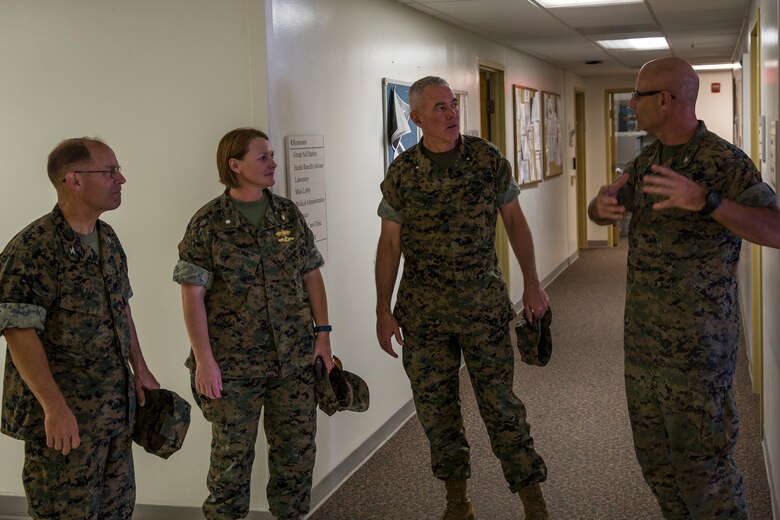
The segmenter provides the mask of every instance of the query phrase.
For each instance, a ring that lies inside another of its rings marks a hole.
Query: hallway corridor
[[[633,452],[623,384],[622,326],[626,252],[624,243],[617,248],[582,250],[579,259],[547,288],[553,311],[553,356],[547,367],[529,367],[516,360],[515,389],[526,405],[536,448],[548,464],[549,478],[542,486],[553,520],[661,520],[656,502],[643,480]],[[309,518],[313,520],[432,520],[440,518],[444,502],[444,486],[431,475],[427,442],[418,421],[414,416]],[[508,520],[523,518],[520,498],[509,493],[498,462],[492,454],[484,425],[480,420],[468,378],[461,369],[461,396],[466,430],[471,446],[472,472],[469,491],[479,520]],[[752,520],[771,520],[771,506],[759,430],[759,399],[751,391],[744,346],[741,347],[735,388],[742,421],[736,460],[744,475]]]

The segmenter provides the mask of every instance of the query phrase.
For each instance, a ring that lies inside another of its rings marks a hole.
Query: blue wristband
[[[318,325],[320,326],[315,326],[314,329],[315,334],[321,332],[328,332],[332,331],[332,326],[330,325]]]

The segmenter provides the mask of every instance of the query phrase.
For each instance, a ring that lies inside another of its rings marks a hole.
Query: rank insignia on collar
[[[280,230],[275,233],[275,234],[279,243],[286,243],[294,240],[294,237],[290,236],[290,231],[288,230]]]

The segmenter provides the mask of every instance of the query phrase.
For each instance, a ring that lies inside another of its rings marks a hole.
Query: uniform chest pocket
[[[285,243],[280,243],[281,248],[276,255],[277,262],[281,265],[286,272],[293,276],[301,272],[304,268],[306,260],[306,249],[304,241],[300,238],[296,237],[295,239]]]
[[[57,309],[48,316],[45,330],[47,350],[47,354],[54,365],[61,361],[71,362],[75,359],[77,365],[86,365],[108,357],[115,342],[115,334],[112,317],[109,311],[106,296],[101,292],[90,288],[65,286],[61,290],[59,305]]]
[[[220,244],[216,250],[215,267],[216,273],[220,279],[224,282],[231,295],[237,298],[245,298],[250,286],[256,282],[258,277],[258,267],[260,263],[260,256],[256,253],[227,244]]]

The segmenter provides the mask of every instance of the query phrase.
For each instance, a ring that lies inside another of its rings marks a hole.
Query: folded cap
[[[514,336],[512,341],[516,344],[522,361],[526,364],[540,366],[545,366],[550,359],[552,351],[552,340],[550,327],[552,319],[552,312],[549,307],[546,312],[541,318],[537,318],[533,323],[529,323],[521,311],[510,323],[510,336]]]
[[[369,406],[369,389],[364,380],[355,374],[342,369],[341,361],[334,356],[334,367],[328,375],[325,371],[321,357],[316,359],[314,368],[316,377],[315,392],[319,408],[329,416],[338,411],[352,411],[361,412],[367,410]]]
[[[133,440],[148,452],[165,459],[180,449],[184,441],[190,422],[190,404],[173,391],[163,389],[145,390],[145,405],[137,407],[136,420],[133,435]]]

